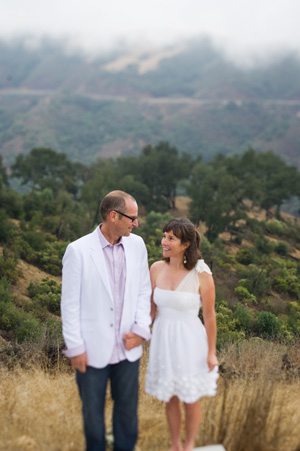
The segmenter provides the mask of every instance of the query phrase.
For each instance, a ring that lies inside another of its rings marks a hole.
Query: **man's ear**
[[[117,213],[113,210],[109,212],[109,217],[111,221],[111,222],[115,222],[117,215]]]

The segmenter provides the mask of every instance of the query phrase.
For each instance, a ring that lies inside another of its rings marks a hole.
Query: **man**
[[[107,382],[110,378],[112,397],[114,401],[113,419],[114,451],[133,451],[137,438],[137,415],[139,359],[142,353],[142,341],[150,339],[150,298],[151,290],[145,243],[139,236],[130,233],[138,224],[138,207],[134,197],[122,191],[113,191],[105,196],[101,203],[100,208],[103,222],[91,233],[68,245],[63,260],[62,297],[61,309],[63,326],[63,333],[67,348],[66,353],[76,371],[76,378],[81,398],[87,451],[105,451],[104,407]]]

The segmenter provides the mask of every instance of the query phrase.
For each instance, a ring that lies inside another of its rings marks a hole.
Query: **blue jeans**
[[[76,378],[82,403],[82,409],[87,451],[105,451],[105,428],[104,413],[106,390],[108,379],[110,379],[112,400],[114,400],[113,415],[114,451],[132,451],[136,444],[138,432],[137,407],[138,401],[138,384],[139,360],[132,362],[125,360],[117,364],[110,365],[100,369],[91,367],[87,367],[86,373],[81,373],[76,369]]]

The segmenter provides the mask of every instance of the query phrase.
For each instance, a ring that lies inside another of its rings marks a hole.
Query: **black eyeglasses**
[[[138,219],[136,218],[138,217],[135,217],[129,216],[117,210],[112,210],[114,211],[121,215],[130,219],[132,223],[133,222]]]

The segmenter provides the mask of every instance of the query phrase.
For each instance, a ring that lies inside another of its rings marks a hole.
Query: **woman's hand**
[[[127,332],[123,337],[124,345],[125,345],[125,349],[128,351],[143,344],[144,339],[140,336],[130,331],[131,332]]]
[[[207,362],[209,369],[209,371],[211,371],[215,368],[214,367],[219,365],[219,363],[215,353],[209,353],[207,358]]]

